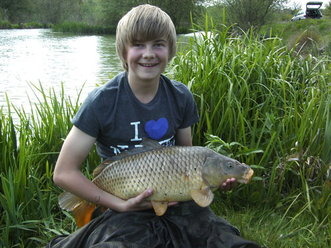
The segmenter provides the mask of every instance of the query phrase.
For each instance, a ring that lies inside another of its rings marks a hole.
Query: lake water
[[[54,32],[48,29],[32,29],[30,30],[0,30],[0,107],[6,105],[6,101],[5,94],[7,94],[11,103],[18,107],[23,106],[29,103],[29,98],[33,101],[34,94],[29,83],[36,84],[41,83],[45,89],[53,88],[59,91],[62,82],[67,95],[75,97],[85,83],[81,98],[82,101],[88,92],[97,84],[107,81],[113,75],[122,70],[120,62],[116,55],[115,48],[115,36],[98,36],[71,35]]]

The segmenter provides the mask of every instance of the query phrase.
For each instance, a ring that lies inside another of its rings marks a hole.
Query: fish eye
[[[228,163],[228,167],[231,168],[233,167],[233,164],[232,163]]]

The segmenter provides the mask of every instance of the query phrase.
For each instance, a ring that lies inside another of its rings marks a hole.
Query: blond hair
[[[122,62],[123,67],[127,72],[128,68],[125,60],[126,46],[132,44],[136,41],[148,41],[160,38],[164,39],[168,42],[169,46],[169,61],[173,58],[176,52],[176,31],[173,23],[171,19],[168,14],[167,14],[159,8],[148,4],[144,4],[133,8],[127,14],[122,17],[117,26],[116,35],[116,50],[118,55]]]

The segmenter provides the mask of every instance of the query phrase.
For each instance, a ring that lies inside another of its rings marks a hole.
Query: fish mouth
[[[253,169],[249,168],[250,169],[246,171],[242,178],[238,180],[239,183],[243,183],[245,184],[249,183],[254,173]]]

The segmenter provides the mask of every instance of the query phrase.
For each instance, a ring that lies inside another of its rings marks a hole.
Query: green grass
[[[56,24],[52,27],[53,31],[80,34],[115,34],[116,29],[115,25],[114,27],[109,27],[95,26],[83,23],[69,22],[63,22],[65,23]]]
[[[231,27],[225,27],[211,36],[206,35],[199,39],[185,39],[181,41],[183,49],[173,61],[167,73],[172,77],[187,84],[194,94],[198,105],[201,120],[193,129],[194,145],[207,145],[220,152],[231,156],[254,167],[255,177],[249,185],[241,185],[231,192],[218,193],[212,207],[217,214],[224,217],[241,230],[244,237],[255,240],[269,248],[290,247],[330,247],[331,201],[330,196],[331,190],[325,179],[327,169],[331,161],[331,66],[329,57],[316,57],[308,53],[303,56],[297,53],[295,49],[288,49],[279,38],[257,39],[253,34],[245,33],[235,37],[231,35],[232,31]],[[31,103],[31,109],[22,109],[11,105],[8,98],[8,106],[0,109],[0,212],[0,247],[43,247],[54,235],[72,232],[75,228],[74,222],[68,213],[61,211],[57,205],[57,197],[60,190],[52,184],[52,173],[58,153],[63,141],[71,127],[70,120],[80,105],[80,99],[74,101],[62,91],[43,89],[41,85],[33,86],[37,103]],[[94,150],[85,162],[85,172],[89,173],[100,162]]]
[[[0,109],[0,176],[1,180],[0,189],[0,209],[3,213],[0,218],[0,247],[32,247],[43,244],[54,235],[65,232],[74,224],[68,220],[64,220],[65,215],[58,209],[56,202],[60,190],[52,184],[52,173],[57,156],[63,141],[71,126],[70,119],[78,108],[78,102],[72,102],[70,97],[64,95],[64,91],[56,93],[53,89],[47,92],[40,86],[33,86],[36,95],[37,103],[31,105],[30,111],[16,108],[8,102],[8,110]]]
[[[324,18],[322,19],[308,19],[299,21],[291,22],[275,23],[266,25],[262,27],[260,33],[266,36],[272,37],[277,36],[282,38],[283,44],[291,48],[299,44],[301,48],[303,45],[303,52],[312,52],[315,48],[315,51],[313,51],[314,55],[322,54],[326,54],[331,56],[331,36],[330,32],[331,20],[330,18]]]
[[[36,29],[43,28],[49,28],[53,25],[49,24],[44,24],[36,22],[20,23],[14,24],[7,21],[0,20],[0,29],[31,29],[38,28]]]
[[[305,248],[325,248],[330,246],[330,228],[325,222],[323,223],[316,222],[315,218],[307,213],[303,213],[298,216],[294,213],[284,215],[283,211],[268,209],[257,209],[247,208],[243,210],[232,210],[227,209],[220,215],[241,230],[241,235],[249,240],[253,240],[265,247],[292,248],[296,247]]]

